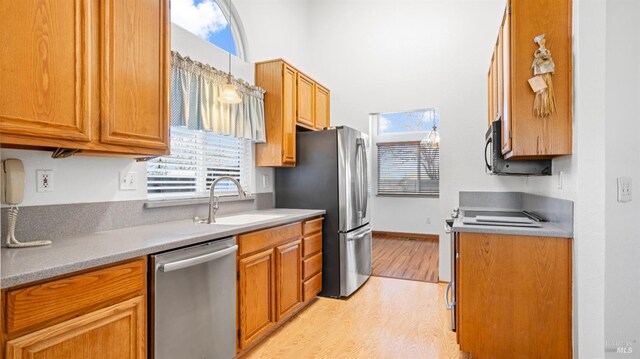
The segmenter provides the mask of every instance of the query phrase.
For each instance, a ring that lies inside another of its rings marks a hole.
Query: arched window
[[[242,25],[234,7],[229,5],[229,0],[171,0],[171,21],[181,27],[205,40],[242,59],[245,59],[244,33]]]

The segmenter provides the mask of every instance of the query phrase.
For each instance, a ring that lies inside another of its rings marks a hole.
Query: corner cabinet
[[[265,97],[265,109],[266,143],[256,144],[256,165],[268,167],[292,167],[296,165],[296,129],[307,130],[320,130],[330,126],[330,91],[282,59],[256,63],[255,74],[255,81],[256,85],[266,90]]]
[[[496,234],[458,233],[456,237],[456,305],[457,335],[461,350],[479,358],[572,358],[572,243],[570,238],[537,237]]]
[[[3,331],[2,340],[4,356],[8,359],[29,358],[83,358],[88,357],[142,359],[147,358],[147,309],[146,286],[147,263],[145,257],[132,261],[19,288],[14,288],[3,291]]]
[[[138,0],[76,0],[64,1],[42,0],[38,1],[7,1],[0,6],[0,41],[3,45],[0,49],[0,144],[4,147],[51,150],[59,148],[91,154],[136,157],[156,156],[169,153],[169,0],[148,1]]]
[[[304,258],[306,241],[305,230],[309,223],[322,224],[322,218],[315,219],[238,235],[238,294],[237,317],[238,335],[237,348],[238,352],[246,352],[309,303],[321,289],[321,279],[312,292],[307,292],[306,276],[307,262]],[[314,261],[313,274],[321,277],[322,263],[318,247],[312,252],[320,257],[320,262]]]
[[[488,121],[502,120],[502,153],[506,159],[539,159],[572,154],[572,7],[571,0],[541,0],[537,1],[509,0],[500,27],[488,74]],[[552,76],[556,105],[556,112],[545,118],[535,116],[533,110],[535,95],[528,82],[533,76],[532,64],[537,46],[533,39],[540,34],[545,34],[547,47],[550,51],[555,64],[555,72]]]

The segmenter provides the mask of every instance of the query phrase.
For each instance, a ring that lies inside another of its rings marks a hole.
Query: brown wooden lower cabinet
[[[238,352],[245,352],[297,312],[321,291],[321,254],[316,242],[319,235],[321,244],[321,218],[303,222],[295,223],[244,234],[238,236],[239,253],[238,262]],[[313,262],[306,263],[306,254],[307,234],[314,238],[311,245]],[[306,280],[304,272],[307,267],[317,273],[314,278]]]
[[[144,296],[139,296],[103,309],[97,310],[84,315],[12,340],[8,341],[6,345],[6,359],[37,358],[63,358],[67,359],[98,358],[111,358],[115,359],[136,358],[146,358],[146,300]]]
[[[472,353],[476,358],[572,358],[571,324],[572,308],[571,238],[559,238],[470,233],[459,233],[458,239],[457,282],[456,286],[457,333],[461,350]]]
[[[135,260],[44,282],[3,291],[3,351],[7,359],[30,358],[109,358],[139,359],[147,357],[147,303],[146,292],[147,262],[145,257]]]
[[[253,255],[239,259],[238,293],[239,329],[239,348],[244,348],[255,340],[263,335],[276,324],[275,305],[275,261],[274,250],[271,248]]]
[[[278,320],[284,319],[299,307],[302,303],[302,249],[301,240],[296,241],[280,246],[275,249],[277,270],[276,269],[277,285],[277,316]]]

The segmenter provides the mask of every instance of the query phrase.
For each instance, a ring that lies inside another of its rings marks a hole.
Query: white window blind
[[[210,184],[217,178],[221,176],[229,176],[238,180],[247,192],[249,189],[252,158],[251,153],[251,140],[243,139],[190,129],[183,127],[171,126],[171,155],[159,157],[148,162],[147,173],[148,180],[147,188],[149,198],[171,198],[200,197],[208,195]],[[236,186],[229,181],[221,181],[216,187],[216,193],[232,195],[237,193]]]
[[[422,145],[418,142],[391,142],[389,143],[377,143],[378,181],[377,194],[382,195],[439,195],[439,148],[432,148]]]

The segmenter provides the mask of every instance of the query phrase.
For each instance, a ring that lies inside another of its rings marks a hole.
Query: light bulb
[[[221,93],[218,98],[218,102],[225,104],[239,104],[242,100],[239,94],[235,85],[229,83],[224,85]]]

